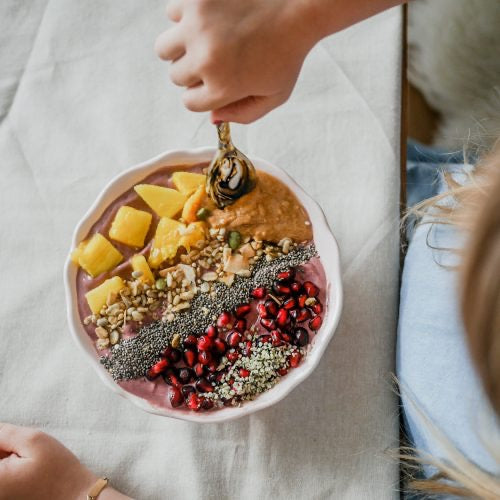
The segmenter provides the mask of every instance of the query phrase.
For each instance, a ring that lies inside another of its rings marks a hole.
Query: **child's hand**
[[[212,121],[252,122],[286,101],[293,89],[304,59],[312,47],[322,38],[405,0],[170,0],[167,9],[167,16],[176,24],[158,37],[155,50],[162,59],[173,61],[170,70],[171,79],[175,84],[186,88],[183,98],[187,108],[193,111],[212,111]]]
[[[0,500],[46,500],[59,500],[84,499],[97,479],[95,475],[78,461],[76,456],[55,439],[39,431],[31,429],[0,423]],[[99,500],[127,498],[109,488],[105,488],[100,496]]]
[[[318,39],[312,32],[314,23],[308,23],[302,6],[303,0],[172,0],[167,7],[168,18],[177,23],[158,37],[155,50],[162,59],[173,61],[170,70],[171,79],[177,85],[185,87],[184,102],[187,108],[194,111],[212,111],[212,121],[252,122],[287,100],[293,89],[305,56]]]

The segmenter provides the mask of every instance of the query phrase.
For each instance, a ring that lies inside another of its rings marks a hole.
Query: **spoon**
[[[256,174],[254,166],[246,156],[233,146],[231,139],[229,123],[225,122],[220,122],[216,124],[219,140],[218,149],[208,169],[206,185],[206,190],[210,197],[219,208],[222,208],[233,203],[239,198],[253,189],[256,183]]]

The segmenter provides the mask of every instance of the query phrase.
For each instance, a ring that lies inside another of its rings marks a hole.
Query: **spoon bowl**
[[[216,124],[219,140],[218,149],[208,169],[206,185],[206,190],[213,202],[220,208],[222,208],[233,203],[239,198],[253,189],[256,183],[256,176],[255,169],[251,161],[232,144],[230,133],[230,126],[226,121]]]

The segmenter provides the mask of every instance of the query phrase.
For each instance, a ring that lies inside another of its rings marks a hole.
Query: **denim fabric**
[[[469,358],[464,331],[460,315],[457,272],[454,267],[460,262],[457,254],[450,249],[459,249],[463,244],[463,237],[457,229],[449,225],[423,224],[416,228],[410,242],[405,260],[401,288],[397,348],[397,375],[403,387],[402,401],[404,418],[407,434],[415,447],[440,458],[446,458],[446,454],[438,441],[424,424],[410,401],[411,397],[437,427],[472,461],[487,470],[500,474],[499,466],[487,452],[482,440],[486,438],[491,444],[492,432],[499,433],[498,421],[484,394],[479,380]],[[462,170],[470,167],[451,162],[441,163],[442,153],[410,145],[408,168],[408,200],[414,203],[444,191],[446,187],[442,177],[442,170],[450,171],[457,175]],[[426,469],[424,474],[430,474],[432,470]]]

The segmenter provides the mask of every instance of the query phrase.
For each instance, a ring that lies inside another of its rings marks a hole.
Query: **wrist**
[[[323,34],[324,30],[318,21],[321,17],[318,12],[317,0],[284,0],[281,11],[282,17],[281,21],[282,25],[285,29],[279,31],[284,31],[292,34],[294,48],[302,52],[304,57],[325,35]]]
[[[379,13],[389,8],[406,3],[409,0],[298,0],[289,3],[296,4],[296,8],[302,18],[303,22],[307,25],[309,40],[312,41],[312,46],[327,36],[337,32]]]
[[[92,488],[99,478],[100,477],[87,470],[82,474],[81,486],[78,488],[79,493],[78,498],[85,500]],[[116,490],[110,485],[111,480],[106,487],[100,492],[98,496],[98,500],[130,500],[130,498],[122,494]]]
[[[130,500],[130,497],[127,496],[121,493],[110,486],[107,486],[101,493],[98,498],[98,500]]]

